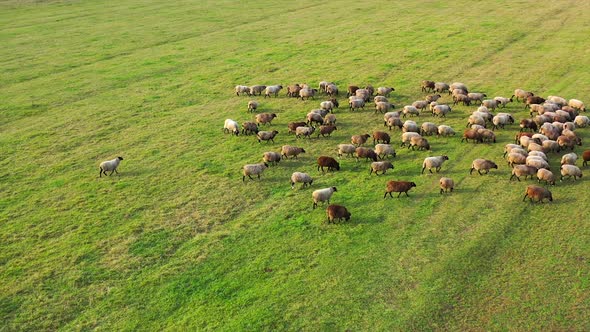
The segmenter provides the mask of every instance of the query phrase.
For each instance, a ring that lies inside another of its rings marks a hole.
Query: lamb
[[[278,116],[274,113],[258,113],[255,118],[256,122],[258,125],[263,124],[271,124],[272,120]]]
[[[307,123],[309,125],[310,125],[315,122],[317,124],[322,124],[324,121],[324,119],[320,113],[312,112],[311,112],[306,115]]]
[[[241,94],[239,93],[250,95],[250,88],[247,86],[242,85],[239,85],[235,86],[235,92],[238,97]]]
[[[489,109],[494,110],[497,108],[499,103],[496,100],[492,99],[485,99],[487,100],[483,100],[481,104]]]
[[[375,152],[378,156],[380,159],[384,159],[385,156],[390,155],[393,157],[396,157],[396,153],[393,147],[389,144],[376,144],[375,147]]]
[[[281,149],[281,157],[289,158],[291,156],[296,159],[298,155],[302,153],[306,153],[307,152],[303,149],[304,148],[287,145],[283,145]]]
[[[553,201],[552,193],[548,190],[542,187],[541,187],[534,185],[528,185],[525,191],[525,194],[523,198],[523,202],[528,196],[530,200],[532,203],[535,198],[540,204],[546,197],[549,201]]]
[[[447,92],[449,92],[450,88],[448,84],[441,82],[435,82],[434,87],[434,91],[437,92],[442,93],[446,91]]]
[[[566,153],[568,154],[564,154],[561,159],[561,165],[567,164],[571,165],[575,165],[576,162],[578,157],[577,156],[575,153]]]
[[[586,166],[588,165],[588,161],[590,161],[590,150],[585,150],[582,155],[583,163],[583,164],[581,165]]]
[[[411,147],[413,151],[416,148],[414,147],[418,147],[418,150],[430,150],[430,145],[426,138],[420,137],[413,137],[411,138],[410,139],[410,145],[407,147],[409,148]]]
[[[451,107],[447,105],[442,105],[441,104],[433,106],[432,111],[432,115],[435,116],[442,117],[446,117],[446,114],[450,112],[451,112]]]
[[[438,134],[438,126],[435,124],[431,122],[423,122],[421,126],[421,132],[419,132],[423,135],[427,135],[429,136],[434,134]]]
[[[488,96],[484,93],[477,93],[471,92],[470,94],[469,92],[467,96],[472,100],[470,101],[479,101],[480,103],[481,104],[485,96],[486,97]]]
[[[483,138],[480,132],[476,129],[468,129],[464,131],[461,141],[462,143],[465,139],[466,142],[469,142],[470,139],[474,141],[475,143],[479,142],[483,143]]]
[[[302,188],[306,187],[306,185],[312,186],[313,181],[312,177],[309,174],[301,172],[293,172],[291,178],[291,188],[294,189],[295,185],[295,183],[302,183]]]
[[[499,104],[497,105],[502,105],[502,108],[505,108],[507,104],[508,103],[513,101],[513,99],[511,98],[507,98],[499,96],[497,96],[493,98]]]
[[[437,172],[439,172],[441,168],[443,163],[447,160],[449,160],[448,156],[444,155],[440,156],[429,157],[425,158],[423,162],[422,174],[423,174],[425,169],[428,168],[430,173],[434,173],[432,171],[433,167]]]
[[[273,141],[271,142],[275,143],[274,140],[275,137],[279,132],[275,130],[271,132],[269,131],[259,131],[257,134],[257,138],[259,143],[263,140],[268,142]]]
[[[261,95],[262,93],[266,88],[266,86],[264,85],[255,85],[250,87],[250,95]]]
[[[328,219],[328,223],[334,223],[336,219],[340,222],[343,218],[344,219],[349,222],[351,215],[351,214],[344,206],[334,204],[328,206],[327,211],[326,209]]]
[[[512,152],[508,154],[507,159],[509,166],[513,167],[516,165],[522,165],[526,163],[526,155],[521,154],[521,153]]]
[[[396,90],[392,87],[378,87],[377,90],[377,95],[381,95],[387,97],[388,97],[391,92]]]
[[[370,172],[370,176],[374,171],[376,175],[380,175],[378,173],[380,170],[384,175],[386,173],[387,169],[394,169],[394,167],[390,161],[376,161],[378,162],[373,162],[371,163]]]
[[[310,98],[314,99],[315,94],[317,93],[317,89],[303,88],[299,91],[299,93],[298,100],[300,97],[303,101],[304,99],[304,98],[308,100]]]
[[[485,159],[475,159],[472,164],[470,171],[470,175],[472,174],[473,170],[477,170],[477,171],[480,175],[484,175],[480,172],[483,170],[485,171],[485,174],[488,174],[490,169],[495,168],[493,169],[498,169],[498,166],[493,161]]]
[[[377,155],[373,149],[361,147],[357,147],[355,151],[356,151],[356,157],[357,161],[361,158],[365,158],[365,160],[371,159],[371,160],[375,161],[379,160]]]
[[[335,170],[340,170],[340,168],[339,164],[334,158],[326,156],[320,156],[317,160],[318,168],[317,166],[319,172],[320,168],[321,168],[323,174],[324,171],[324,167],[327,167],[328,171]]]
[[[272,152],[264,152],[263,157],[263,162],[267,163],[268,164],[278,164],[280,161],[282,157],[280,153],[274,152],[270,151]]]
[[[537,173],[538,182],[544,181],[548,184],[553,185],[555,185],[555,177],[553,173],[549,170],[542,168],[538,170]]]
[[[389,144],[390,142],[390,136],[386,132],[376,131],[374,132],[373,133],[373,144],[378,143],[381,141],[382,143]]]
[[[108,171],[111,171],[111,173],[107,175],[111,176],[114,173],[118,173],[117,169],[120,163],[123,159],[124,158],[120,156],[116,158],[111,160],[101,162],[99,165],[99,177],[102,177],[103,172],[104,173],[106,177]]]
[[[251,134],[257,134],[259,130],[258,131],[258,127],[256,123],[249,121],[242,123],[242,134],[248,135]]]
[[[440,190],[440,194],[442,194],[448,192],[449,189],[451,193],[452,191],[453,193],[454,186],[454,182],[451,178],[443,177],[439,180]]]
[[[248,111],[251,112],[255,111],[259,105],[259,103],[257,101],[251,100],[248,103]]]
[[[322,125],[321,127],[320,125],[320,130],[318,134],[318,139],[321,134],[323,138],[324,137],[327,135],[329,138],[333,131],[337,130],[337,127],[333,125]]]
[[[270,166],[266,163],[260,163],[256,164],[247,164],[243,166],[243,182],[245,181],[245,177],[248,176],[251,180],[255,180],[250,176],[253,175],[257,175],[258,179],[260,179],[260,175],[264,172],[265,169],[269,167]]]
[[[450,126],[446,125],[439,125],[437,129],[438,131],[438,132],[437,136],[441,136],[445,137],[453,135],[453,136],[456,134],[454,130]]]
[[[586,111],[584,103],[582,101],[575,99],[570,99],[568,102],[568,106],[569,106],[580,111]]]
[[[435,89],[435,82],[433,81],[427,80],[423,80],[421,83],[421,91],[425,92],[429,92]]]
[[[370,134],[364,134],[362,135],[353,135],[351,138],[351,143],[357,146],[361,146],[366,143],[367,139],[372,136],[368,135]]]
[[[493,130],[498,128],[502,128],[503,129],[505,125],[514,123],[514,118],[509,114],[498,114],[493,117],[492,121],[493,125]]]
[[[330,188],[325,188],[316,190],[312,192],[313,204],[313,208],[314,210],[317,206],[319,202],[325,202],[330,203],[330,199],[335,191],[336,193],[338,188],[334,187],[328,187]]]
[[[356,98],[356,99],[349,100],[349,109],[352,111],[360,109],[364,109],[365,104],[365,100],[360,98]]]
[[[239,124],[235,121],[231,119],[226,119],[224,123],[224,129],[223,127],[224,133],[229,133],[231,132],[233,136],[234,135],[238,136],[240,131],[239,128]]]
[[[356,150],[356,146],[351,144],[339,144],[338,147],[338,156],[341,157],[342,157],[343,154],[347,154],[351,157]]]
[[[405,105],[402,111],[404,119],[408,114],[411,115],[418,115],[419,117],[419,111],[416,107],[409,105]]]
[[[296,132],[296,128],[299,127],[306,126],[307,123],[305,122],[290,122],[288,125],[288,133],[294,133]]]
[[[419,129],[419,128],[416,122],[409,120],[408,120],[403,123],[402,130],[404,133],[409,132],[414,132],[418,133]]]
[[[336,116],[333,114],[329,114],[324,117],[324,125],[335,125],[336,121]]]
[[[389,128],[389,130],[392,130],[393,127],[397,127],[401,129],[403,127],[403,123],[402,123],[400,118],[392,117],[387,120],[386,124]]]
[[[265,98],[268,97],[270,98],[273,93],[277,98],[279,91],[284,87],[281,85],[272,85],[274,86],[270,86],[266,87],[265,92]]]
[[[407,132],[402,134],[402,142],[400,145],[400,147],[405,146],[406,144],[410,145],[411,138],[415,137],[418,138],[422,136],[418,133],[412,132]]]
[[[511,181],[515,176],[520,183],[520,176],[524,176],[526,181],[527,176],[533,177],[537,172],[537,168],[533,167],[534,166],[522,165],[517,165],[512,169],[512,174],[509,180]]]
[[[574,165],[572,165],[565,164],[560,167],[561,176],[560,180],[562,181],[565,176],[569,178],[573,177],[575,182],[576,178],[576,177],[581,178],[582,174],[581,169]]]
[[[391,193],[394,192],[398,192],[398,197],[397,195],[398,199],[403,191],[405,193],[407,197],[409,197],[408,192],[412,187],[416,187],[416,184],[414,182],[402,181],[396,181],[390,180],[392,181],[388,181],[386,187],[386,191],[384,195],[385,199],[388,193],[392,199],[393,197]]]
[[[550,166],[549,166],[548,162],[540,157],[534,156],[528,156],[526,159],[525,165],[534,167],[538,169],[544,168],[550,170]]]
[[[375,115],[377,112],[384,113],[385,113],[389,111],[393,108],[394,108],[394,105],[388,102],[376,102],[375,105]]]
[[[300,127],[297,127],[296,130],[295,135],[296,133],[296,138],[306,137],[309,139],[311,139],[311,133],[312,135],[315,130],[315,127],[311,127],[304,126]]]
[[[515,97],[517,102],[520,101],[524,102],[529,96],[533,96],[535,95],[531,92],[528,92],[524,90],[520,89],[515,89],[514,93],[511,97],[511,99]]]

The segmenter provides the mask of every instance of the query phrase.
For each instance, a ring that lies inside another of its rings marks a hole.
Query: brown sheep
[[[459,94],[453,97],[454,101],[453,105],[457,105],[459,103],[463,103],[463,105],[468,106],[471,104],[471,99],[469,96],[461,94]]]
[[[261,95],[262,93],[266,88],[266,86],[264,85],[255,85],[250,87],[250,94],[253,95]]]
[[[370,136],[369,134],[364,134],[362,135],[353,135],[351,138],[351,143],[357,146],[360,146],[364,144]]]
[[[257,134],[259,130],[258,131],[258,127],[256,123],[248,121],[249,122],[243,122],[242,125],[242,134],[248,135],[251,134]]]
[[[525,109],[530,108],[530,105],[533,104],[543,104],[545,101],[545,99],[541,97],[537,96],[530,96],[526,98],[525,103]]]
[[[526,99],[527,98],[531,96],[534,96],[534,93],[530,92],[520,89],[516,89],[510,99],[514,98],[515,96],[517,102],[520,101],[524,102]]]
[[[296,128],[299,127],[305,126],[308,124],[305,122],[290,122],[288,125],[288,132],[289,134],[294,133],[296,132]]]
[[[476,129],[469,129],[464,131],[463,136],[461,140],[462,143],[464,139],[467,143],[469,140],[470,139],[477,143],[478,142],[483,143],[483,138],[481,133]]]
[[[330,136],[333,131],[337,130],[337,127],[333,125],[321,125],[320,128],[318,135],[318,139],[321,134],[323,138],[325,135]]]
[[[356,153],[356,157],[357,161],[361,158],[365,158],[365,160],[372,159],[373,161],[377,161],[378,157],[376,153],[373,149],[361,147],[357,147],[355,151]]]
[[[414,182],[402,181],[394,181],[392,180],[387,182],[386,191],[384,195],[385,199],[388,193],[392,199],[393,198],[392,193],[393,192],[398,192],[398,197],[397,195],[398,199],[403,191],[405,193],[407,197],[409,197],[408,192],[412,187],[416,187],[416,184]]]
[[[537,168],[532,166],[524,165],[517,165],[512,169],[512,174],[509,180],[511,181],[515,176],[520,183],[520,176],[524,176],[526,181],[526,179],[529,175],[532,179],[534,175],[536,175],[537,171]]]
[[[356,91],[357,89],[358,91],[359,87],[354,85],[349,85],[347,89],[347,97],[349,97],[355,95]]]
[[[334,158],[326,156],[320,156],[317,160],[318,168],[317,166],[318,171],[319,171],[321,167],[322,172],[324,172],[324,167],[327,167],[328,171],[335,170],[340,170],[340,168],[339,164]]]
[[[328,224],[329,223],[333,223],[336,219],[340,222],[343,218],[344,219],[349,222],[351,215],[351,214],[345,207],[340,205],[332,204],[327,207]]]
[[[435,94],[433,95],[427,95],[424,100],[429,103],[437,101],[442,96],[439,94]]]
[[[582,166],[586,166],[588,165],[588,161],[590,161],[590,150],[585,150],[582,154],[583,163]]]
[[[435,82],[433,81],[427,80],[423,80],[421,83],[421,91],[425,92],[429,92],[435,89]]]
[[[385,132],[377,131],[376,130],[373,134],[373,144],[382,142],[380,143],[389,144],[390,142],[390,135]]]
[[[541,187],[534,185],[528,185],[525,191],[525,194],[523,198],[523,202],[528,196],[530,200],[532,203],[534,198],[535,199],[540,203],[542,203],[543,199],[547,198],[549,201],[553,201],[552,193],[548,190],[542,187]]]
[[[326,93],[328,96],[332,96],[336,95],[336,97],[339,93],[337,86],[334,84],[328,84],[328,86],[326,88]]]
[[[520,125],[520,132],[522,132],[529,129],[533,132],[535,132],[538,130],[538,126],[537,125],[533,120],[529,119],[522,119],[520,122],[519,127]]]
[[[293,158],[297,159],[297,156],[302,153],[307,153],[304,149],[300,147],[296,147],[288,145],[283,145],[281,151],[281,158],[288,158],[289,156],[293,156]]]
[[[498,169],[498,166],[492,161],[484,159],[475,159],[472,164],[472,166],[470,170],[470,175],[472,174],[473,170],[477,170],[477,172],[481,175],[483,175],[480,170],[485,170],[485,174],[488,174],[491,168]]]
[[[295,85],[291,85],[287,86],[287,96],[290,97],[295,97],[299,96],[299,91],[301,90],[301,86],[298,84],[293,84]]]
[[[261,113],[256,115],[256,122],[258,125],[263,124],[271,124],[272,120],[278,116],[274,113]]]
[[[299,99],[300,97],[303,101],[305,97],[308,100],[310,98],[314,99],[315,94],[317,93],[317,89],[303,88],[299,91],[299,95],[297,98]]]
[[[430,150],[430,145],[427,139],[422,137],[411,137],[410,139],[410,143],[408,147],[409,150],[410,146],[414,151],[417,146],[418,150]]]

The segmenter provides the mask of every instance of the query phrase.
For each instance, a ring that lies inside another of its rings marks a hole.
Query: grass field
[[[336,145],[349,142],[351,135],[383,130],[382,115],[373,115],[372,102],[364,111],[352,113],[343,106],[336,111],[338,130],[329,138],[303,140],[287,134],[287,122],[300,120],[324,98],[306,101],[284,97],[260,100],[260,110],[279,114],[268,128],[280,131],[275,143],[259,144],[254,137],[224,135],[221,129],[227,117],[241,122],[254,119],[245,109],[249,98],[234,95],[234,85],[336,82],[342,91],[350,84],[396,87],[390,99],[400,107],[422,98],[420,81],[465,82],[471,90],[508,98],[518,88],[590,102],[590,1],[327,1],[256,2],[216,1],[8,1],[0,2],[0,183],[0,330],[307,330],[404,330],[590,330],[590,219],[584,209],[590,205],[589,181],[564,180],[551,188],[555,200],[547,205],[522,202],[525,186],[533,181],[509,182],[510,168],[502,159],[503,144],[511,142],[518,125],[497,131],[498,144],[460,143],[460,136],[430,139],[432,152],[399,149],[394,168],[384,176],[369,176],[369,163],[343,157],[340,171],[322,174],[314,168],[319,155],[336,156]],[[300,145],[308,151],[297,160],[284,161],[266,171],[259,180],[242,183],[241,166],[260,161],[264,151],[279,151],[283,144]],[[325,206],[312,211],[311,191],[328,186],[339,187],[331,202],[345,205],[352,213],[351,221],[336,225],[326,224]],[[449,124],[461,133],[473,107],[457,106],[445,120],[425,115],[413,120]],[[409,180],[418,183],[408,197],[382,199],[387,179]],[[419,174],[424,156],[448,154],[440,174]],[[472,160],[484,157],[498,162],[499,168],[484,176],[468,175]],[[309,172],[315,179],[311,189],[290,189],[289,178],[293,171]],[[98,178],[98,163],[123,155],[118,176]],[[457,190],[445,196],[437,193],[440,176],[454,177]],[[529,116],[519,102],[506,107],[518,120]],[[577,129],[584,142],[577,152],[590,148],[590,129]],[[560,154],[550,154],[552,170],[558,174]],[[399,144],[400,131],[391,132],[395,145]]]

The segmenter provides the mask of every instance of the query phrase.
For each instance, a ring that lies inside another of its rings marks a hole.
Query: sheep
[[[367,139],[372,136],[368,135],[370,134],[364,134],[362,135],[353,135],[351,138],[351,143],[357,146],[361,146],[366,143]]]
[[[476,129],[468,129],[464,131],[461,141],[462,143],[464,140],[468,143],[470,139],[474,141],[475,143],[479,142],[483,143],[483,138],[480,132]]]
[[[353,95],[355,95],[357,89],[358,91],[359,87],[354,85],[349,85],[347,89],[347,97],[349,97]]]
[[[402,130],[404,133],[409,132],[414,132],[418,133],[419,129],[417,123],[411,120],[408,120],[404,122],[402,126]]]
[[[584,103],[582,101],[575,99],[570,99],[568,102],[568,106],[569,106],[580,111],[586,111]]]
[[[529,156],[533,157],[531,156],[539,157],[545,160],[546,161],[548,161],[548,159],[544,152],[538,151],[530,151],[527,156],[527,157]]]
[[[526,91],[521,89],[515,89],[514,93],[511,97],[510,99],[514,98],[515,96],[517,102],[520,101],[524,102],[529,96],[533,96],[534,94],[531,92]]]
[[[550,101],[558,105],[561,107],[568,104],[566,100],[564,98],[557,96],[548,96],[547,99],[547,101]]]
[[[288,125],[288,133],[294,133],[296,132],[296,128],[299,127],[306,126],[307,123],[305,122],[290,122]]]
[[[569,178],[573,177],[575,182],[576,178],[576,177],[581,178],[582,174],[581,169],[574,165],[564,164],[563,166],[562,164],[560,168],[561,176],[560,180],[561,182],[566,175]]]
[[[513,101],[513,99],[511,98],[507,98],[499,96],[497,96],[493,98],[499,104],[497,105],[502,105],[502,108],[505,108],[507,104],[508,103]]]
[[[423,80],[421,83],[421,91],[425,92],[429,92],[435,89],[435,82],[433,81],[427,80]]]
[[[411,115],[418,115],[419,117],[419,111],[416,107],[409,105],[405,105],[402,111],[404,119],[408,114]]]
[[[328,84],[326,88],[326,94],[329,96],[335,96],[339,95],[339,91],[337,86],[334,84]]]
[[[437,92],[442,93],[446,91],[447,92],[449,92],[450,88],[448,84],[443,82],[435,82],[434,87],[434,91]]]
[[[534,142],[529,142],[528,146],[527,147],[527,151],[538,151],[545,152],[545,150],[542,145],[539,144]]]
[[[375,102],[373,103],[382,102],[389,102],[387,98],[388,97],[378,95],[376,96],[375,96],[373,100]]]
[[[555,185],[555,177],[553,173],[549,170],[542,168],[538,170],[536,175],[539,183],[544,180],[547,184],[551,185]]]
[[[311,123],[322,124],[324,121],[324,119],[321,114],[315,112],[311,112],[306,115],[307,122],[305,122],[309,125],[313,124]]]
[[[264,85],[255,85],[250,87],[250,95],[261,95],[262,93],[266,88],[266,86]]]
[[[322,118],[329,114],[330,112],[329,110],[321,109],[313,109],[307,114],[310,114],[311,113],[320,115]]]
[[[326,156],[319,156],[317,160],[318,168],[317,166],[319,172],[320,168],[321,168],[322,173],[324,173],[324,167],[327,167],[328,171],[335,170],[340,170],[340,168],[339,164],[334,158]]]
[[[295,85],[291,85],[287,86],[287,94],[285,94],[289,97],[295,97],[299,96],[299,91],[303,88],[298,84],[293,84]]]
[[[438,172],[439,172],[441,168],[443,163],[447,160],[449,160],[448,156],[444,155],[440,156],[426,157],[423,162],[422,174],[423,174],[425,169],[428,168],[430,173],[433,173],[431,168],[433,168]]]
[[[471,104],[471,98],[466,95],[460,94],[457,95],[453,97],[453,101],[454,99],[453,105],[457,105],[459,103],[463,103],[463,105],[468,106]]]
[[[503,157],[507,157],[505,156],[513,151],[511,150],[518,149],[522,149],[522,146],[516,144],[512,144],[508,143],[510,144],[506,144],[504,148],[504,152]]]
[[[545,99],[541,97],[537,96],[530,96],[526,98],[525,103],[525,109],[529,108],[531,104],[543,104],[545,101]]]
[[[528,185],[525,191],[525,194],[523,198],[523,202],[528,196],[530,200],[531,203],[535,198],[540,204],[546,197],[549,201],[553,201],[552,193],[548,190],[542,187],[541,187],[534,185]]]
[[[561,159],[561,165],[567,164],[574,165],[575,165],[576,162],[578,157],[577,156],[575,153],[566,153],[568,154],[564,154]]]
[[[400,118],[392,117],[387,120],[386,124],[389,128],[389,130],[392,130],[393,127],[397,127],[401,129],[403,127],[403,123],[402,123]]]
[[[438,134],[438,126],[435,124],[431,122],[423,122],[420,128],[420,133],[423,135],[427,135],[429,136],[434,134]]]
[[[312,135],[315,130],[315,127],[311,127],[304,126],[300,127],[297,127],[296,130],[295,135],[296,133],[296,138],[306,137],[309,139],[311,139],[311,133]]]
[[[485,127],[486,123],[485,118],[479,115],[475,115],[473,114],[469,116],[468,121],[466,127],[468,127],[475,124]]]
[[[359,158],[363,158],[366,160],[370,159],[374,161],[378,161],[378,157],[377,155],[373,149],[361,147],[357,147],[355,151],[356,153],[356,158],[359,162]]]
[[[493,117],[492,121],[493,125],[492,129],[504,128],[505,125],[514,123],[514,118],[509,114],[498,114]]]
[[[248,112],[252,112],[256,110],[259,105],[259,103],[257,101],[251,100],[248,103]]]
[[[392,87],[378,87],[377,90],[377,95],[381,95],[387,97],[388,97],[391,92],[396,90]]]
[[[398,199],[403,191],[405,193],[407,197],[409,197],[408,192],[412,187],[416,187],[416,184],[414,182],[402,181],[395,181],[391,180],[387,182],[386,189],[384,196],[385,199],[388,193],[392,199],[393,198],[392,193],[393,192],[398,192],[398,197],[397,195]]]
[[[335,125],[336,121],[336,116],[333,114],[329,114],[324,117],[324,125]]]
[[[101,162],[99,165],[99,177],[102,177],[103,172],[104,173],[106,177],[107,173],[107,171],[111,171],[111,173],[107,175],[109,175],[109,176],[115,173],[119,174],[117,170],[118,167],[120,163],[123,159],[123,157],[118,156],[117,158],[110,160]]]
[[[307,185],[311,186],[313,182],[312,178],[309,174],[301,172],[293,172],[291,178],[291,188],[294,189],[295,185],[295,183],[302,183],[302,188],[306,187]]]
[[[250,88],[248,86],[240,85],[236,85],[235,88],[235,92],[237,96],[239,96],[241,92],[242,94],[244,93],[248,95],[250,95]]]
[[[371,84],[367,84],[365,87],[365,88],[368,92],[370,96],[373,96],[375,91],[374,87]]]
[[[279,132],[275,130],[271,132],[269,131],[259,131],[257,134],[257,138],[259,143],[263,140],[267,141],[267,143],[271,141],[275,144],[274,139],[275,137]]]
[[[525,181],[528,176],[530,176],[532,180],[532,178],[537,172],[538,171],[536,167],[525,165],[517,165],[512,169],[512,174],[509,180],[512,181],[512,180],[515,176],[520,183],[520,177],[523,176],[525,177]]]
[[[325,202],[330,203],[330,199],[335,191],[336,193],[338,188],[334,187],[328,187],[330,188],[325,188],[316,190],[312,192],[313,204],[313,208],[314,210],[317,206],[319,202]]]
[[[430,150],[430,145],[426,138],[420,137],[413,137],[411,138],[410,139],[410,145],[407,147],[409,148],[411,147],[413,151],[417,146],[419,150]]]
[[[485,171],[485,174],[488,174],[490,169],[495,168],[493,169],[498,169],[498,168],[497,164],[490,160],[484,159],[475,159],[472,164],[470,171],[470,175],[472,174],[473,170],[477,170],[477,171],[480,175],[484,175],[480,172],[483,170]]]
[[[282,158],[281,154],[274,152],[270,151],[272,152],[264,152],[263,157],[263,162],[270,164],[278,164],[279,162]]]
[[[516,165],[522,165],[526,163],[526,155],[521,154],[521,153],[512,152],[508,154],[507,159],[509,166],[513,167]]]
[[[326,214],[327,212],[328,223],[334,223],[336,219],[340,222],[343,219],[347,220],[345,221],[350,221],[351,214],[345,207],[340,205],[332,204],[327,207]]]
[[[333,82],[321,81],[320,80],[318,88],[319,92],[327,93],[326,92],[327,86],[330,84],[334,84]]]
[[[274,113],[258,113],[255,118],[256,122],[258,125],[263,124],[271,124],[272,120],[278,116]]]
[[[480,103],[481,104],[485,96],[486,97],[488,96],[484,93],[479,93],[471,92],[470,94],[469,92],[467,96],[472,100],[470,101],[479,101]]]
[[[382,173],[380,174],[385,174],[388,168],[389,169],[394,169],[394,168],[393,164],[389,161],[376,161],[378,162],[373,162],[371,163],[370,172],[370,176],[374,171],[376,175],[380,175],[378,173],[380,170]]]
[[[365,104],[365,100],[358,98],[350,100],[349,101],[349,109],[352,111],[360,109],[364,109]]]
[[[544,168],[550,170],[550,167],[548,162],[540,157],[534,156],[528,156],[526,159],[525,165],[530,166],[532,166],[538,169]]]
[[[572,151],[573,151],[576,144],[581,145],[581,141],[576,141],[576,140],[564,135],[559,135],[556,142],[558,146],[558,150],[562,149],[564,150],[568,148]]]
[[[303,101],[305,97],[308,101],[310,97],[311,98],[314,99],[315,94],[317,93],[317,89],[306,88],[302,88],[299,92],[298,100],[300,97]]]
[[[248,121],[242,123],[242,134],[248,135],[251,134],[257,134],[259,130],[258,131],[258,126],[253,122]]]
[[[379,131],[375,131],[372,136],[373,140],[373,144],[378,143],[381,141],[382,143],[389,144],[391,139],[390,138],[389,134],[388,134],[385,132]]]
[[[533,120],[527,119],[523,119],[519,122],[520,132],[530,129],[532,132],[536,132],[538,130],[538,126],[537,125]]]
[[[451,193],[452,191],[453,193],[454,186],[454,182],[451,178],[443,177],[439,180],[440,191],[440,195],[441,194],[448,192],[449,189]]]
[[[243,166],[243,182],[245,181],[245,177],[248,176],[251,180],[255,180],[250,176],[253,175],[257,175],[258,179],[260,179],[260,176],[266,168],[270,166],[266,163],[259,163],[257,164],[247,164]]]
[[[337,130],[337,127],[333,125],[323,125],[321,126],[317,136],[318,136],[318,139],[321,134],[324,138],[326,134],[329,138],[333,131]]]
[[[355,95],[357,98],[362,99],[366,102],[368,102],[371,95],[372,95],[368,89],[358,89],[357,91],[356,89]]]
[[[239,124],[235,121],[231,119],[226,119],[224,123],[224,128],[223,126],[224,133],[230,133],[231,131],[232,135],[234,135],[238,136],[240,132],[239,128]]]
[[[440,94],[435,94],[433,95],[428,95],[425,97],[425,101],[429,102],[427,103],[434,102],[435,102],[442,97],[441,96]]]
[[[330,100],[321,102],[320,105],[321,109],[327,110],[331,112],[334,108],[338,108],[339,106],[339,105],[338,101],[334,98],[333,98]]]
[[[418,101],[414,101],[411,106],[412,106],[422,111],[428,106],[432,103],[425,100],[416,100]]]
[[[342,157],[343,154],[347,154],[351,157],[356,150],[356,146],[351,144],[339,144],[338,147],[338,156],[341,157]]]
[[[546,140],[542,142],[542,145],[544,152],[557,152],[560,150],[560,146],[557,141],[551,140]]]
[[[586,166],[588,165],[588,161],[590,161],[590,150],[585,150],[582,154],[583,164],[581,165]]]
[[[385,126],[388,120],[388,119],[393,118],[398,118],[400,117],[400,113],[396,111],[397,112],[389,112],[385,113],[383,117],[384,121],[384,126]]]
[[[394,105],[388,102],[376,102],[375,105],[375,113],[374,111],[375,115],[377,112],[384,113],[388,112],[390,109],[394,108]]]
[[[478,132],[481,136],[483,142],[491,142],[496,143],[496,136],[494,132],[488,129],[482,128],[480,128],[476,130],[478,131]]]
[[[422,136],[418,133],[414,132],[406,132],[402,134],[402,141],[400,145],[401,148],[407,144],[409,145],[411,140],[411,138],[415,137],[418,138]]]
[[[447,113],[451,112],[451,107],[447,105],[444,105],[441,104],[433,106],[432,111],[432,116],[445,117]]]
[[[378,156],[380,159],[384,159],[385,156],[390,155],[393,157],[396,157],[396,153],[393,147],[389,144],[376,144],[375,147],[375,152]]]
[[[281,85],[274,85],[272,86],[267,86],[265,90],[265,98],[268,97],[270,98],[273,93],[277,98],[279,91],[284,87]]]
[[[287,158],[287,159],[291,156],[296,159],[298,155],[302,153],[306,153],[307,152],[303,149],[304,148],[287,145],[283,145],[281,149],[281,157]]]
[[[457,82],[455,82],[450,85],[450,89],[451,91],[456,89],[460,89],[466,91],[467,93],[468,89],[465,84]]]
[[[495,110],[498,106],[499,103],[496,100],[492,99],[485,99],[487,100],[483,100],[481,104],[491,110]]]
[[[437,136],[441,136],[445,137],[453,135],[451,136],[453,136],[456,134],[454,130],[450,126],[446,125],[439,125],[437,129],[437,132],[438,130]]]

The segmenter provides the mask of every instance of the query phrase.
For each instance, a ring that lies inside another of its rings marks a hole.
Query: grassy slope
[[[405,3],[316,2],[236,4],[227,0],[213,3],[75,2],[24,3],[14,1],[1,4],[0,95],[0,172],[1,188],[0,313],[5,329],[103,328],[112,330],[141,328],[304,329],[588,329],[589,244],[588,217],[569,212],[588,203],[588,181],[559,183],[554,190],[555,203],[536,206],[520,202],[525,183],[508,183],[509,168],[501,161],[501,146],[510,140],[515,127],[499,132],[499,145],[460,144],[458,138],[432,138],[433,153],[400,151],[395,170],[384,177],[368,177],[368,163],[342,160],[343,171],[319,176],[313,162],[319,154],[335,155],[334,148],[354,134],[381,129],[381,117],[368,110],[360,114],[337,111],[339,130],[330,138],[303,142],[286,135],[286,123],[300,118],[319,101],[264,100],[262,109],[280,114],[271,127],[281,131],[276,144],[260,145],[252,138],[223,136],[219,130],[225,117],[245,122],[247,97],[232,96],[233,85],[333,81],[344,87],[350,83],[396,86],[393,99],[399,106],[420,98],[419,80],[462,81],[475,90],[508,97],[517,86],[545,95],[554,94],[588,100],[590,58],[586,41],[589,31],[590,7],[582,2],[516,2],[474,3],[470,1]],[[311,211],[310,190],[289,190],[288,177],[295,169],[316,175],[315,188],[338,185],[333,202],[345,204],[353,213],[352,222],[337,226],[325,225],[323,209]],[[240,183],[240,166],[259,161],[263,151],[279,149],[282,144],[301,144],[308,152],[299,161],[287,161],[265,173],[261,182]],[[457,192],[441,198],[437,193],[437,175],[418,175],[421,162],[426,154],[449,154],[450,160],[441,173],[458,181]],[[381,199],[385,181],[393,178],[414,180],[418,185],[409,198]],[[485,156],[500,162],[500,169],[484,177],[466,175],[472,159]],[[124,155],[120,177],[96,178],[98,161]],[[461,129],[470,108],[458,107],[444,122]],[[519,118],[527,116],[518,104],[508,107]],[[586,128],[580,131],[586,143],[590,138]]]

